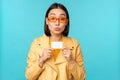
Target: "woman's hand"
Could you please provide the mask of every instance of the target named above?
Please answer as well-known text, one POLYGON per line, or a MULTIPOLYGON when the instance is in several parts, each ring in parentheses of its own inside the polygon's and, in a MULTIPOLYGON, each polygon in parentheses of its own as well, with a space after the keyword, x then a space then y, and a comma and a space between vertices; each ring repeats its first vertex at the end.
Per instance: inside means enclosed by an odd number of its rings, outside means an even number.
POLYGON ((52 53, 53 49, 52 48, 48 48, 44 50, 42 55, 39 59, 39 66, 42 67, 44 62, 48 59, 50 59, 52 57, 52 53))
POLYGON ((74 61, 75 62, 72 57, 72 54, 71 49, 67 48, 64 48, 62 49, 64 57, 66 58, 69 64, 69 69, 72 69, 74 65, 74 61))
POLYGON ((45 62, 46 60, 51 58, 52 57, 52 53, 53 49, 52 48, 48 48, 44 50, 43 53, 42 57, 45 62))
POLYGON ((64 48, 62 49, 64 57, 66 58, 68 62, 73 62, 72 55, 71 56, 72 53, 70 49, 68 48, 64 48))

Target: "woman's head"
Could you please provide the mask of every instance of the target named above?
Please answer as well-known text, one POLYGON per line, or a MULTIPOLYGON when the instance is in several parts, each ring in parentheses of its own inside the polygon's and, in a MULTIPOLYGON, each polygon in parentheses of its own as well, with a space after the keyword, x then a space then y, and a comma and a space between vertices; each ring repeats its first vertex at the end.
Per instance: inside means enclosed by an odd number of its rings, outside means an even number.
POLYGON ((52 33, 59 34, 63 34, 64 36, 68 36, 69 30, 69 15, 67 9, 61 4, 57 3, 53 3, 48 9, 46 13, 45 18, 44 31, 47 36, 51 36, 52 33))

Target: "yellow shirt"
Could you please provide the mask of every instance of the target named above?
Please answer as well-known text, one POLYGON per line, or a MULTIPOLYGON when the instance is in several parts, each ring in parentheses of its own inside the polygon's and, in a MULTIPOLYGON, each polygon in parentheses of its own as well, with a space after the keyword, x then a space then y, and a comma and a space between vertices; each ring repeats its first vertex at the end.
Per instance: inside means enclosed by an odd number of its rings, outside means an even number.
POLYGON ((42 68, 38 66, 39 61, 38 63, 39 56, 40 56, 44 55, 42 54, 44 49, 50 47, 49 42, 49 37, 45 35, 43 37, 37 38, 34 40, 31 46, 28 56, 27 62, 28 64, 26 68, 26 75, 25 73, 27 80, 57 80, 57 76, 59 79, 60 80, 84 80, 86 75, 85 72, 83 64, 83 61, 84 63, 83 59, 80 46, 78 42, 75 39, 63 36, 62 39, 63 44, 64 42, 64 46, 70 48, 68 49, 72 49, 72 57, 75 61, 74 65, 72 69, 68 70, 68 66, 67 65, 68 63, 62 55, 62 52, 60 52, 57 56, 56 60, 55 62, 57 63, 56 67, 53 63, 52 57, 50 60, 47 60, 45 66, 44 64, 42 68), (61 60, 57 60, 58 57, 61 60), (57 67, 59 67, 59 70, 57 70, 57 67), (55 72, 58 71, 58 73, 55 72), (64 61, 64 65, 63 63, 64 61))
POLYGON ((52 53, 54 58, 55 61, 60 51, 60 49, 54 49, 52 53))
MULTIPOLYGON (((55 61, 60 51, 60 49, 54 49, 52 53, 54 58, 54 62, 55 61)), ((61 80, 59 78, 59 74, 56 80, 61 80)), ((51 43, 52 43, 50 39, 50 46, 51 48, 51 43)), ((57 66, 56 65, 56 67, 57 67, 57 66)))
MULTIPOLYGON (((52 53, 54 58, 55 61, 60 51, 60 49, 54 49, 52 53)), ((49 44, 51 48, 52 42, 49 38, 49 44)))
MULTIPOLYGON (((55 61, 60 51, 60 49, 55 49, 55 51, 54 49, 52 53, 53 55, 55 61)), ((58 74, 57 80, 59 80, 59 76, 58 74)), ((56 65, 56 67, 57 67, 57 66, 56 65)))

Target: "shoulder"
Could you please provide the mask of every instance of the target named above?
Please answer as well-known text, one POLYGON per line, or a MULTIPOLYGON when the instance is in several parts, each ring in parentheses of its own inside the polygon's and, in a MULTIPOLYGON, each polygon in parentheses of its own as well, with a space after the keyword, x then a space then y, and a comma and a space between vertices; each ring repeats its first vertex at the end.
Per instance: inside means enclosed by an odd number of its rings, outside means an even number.
POLYGON ((79 45, 79 43, 77 39, 70 37, 64 37, 63 39, 65 43, 76 45, 79 45))
POLYGON ((33 44, 38 43, 41 41, 41 37, 37 37, 39 38, 34 38, 32 43, 35 43, 33 44))
POLYGON ((78 40, 74 38, 71 37, 67 37, 68 40, 76 44, 79 44, 78 40))
POLYGON ((36 43, 42 42, 49 39, 49 37, 45 35, 42 35, 42 36, 35 38, 34 38, 33 42, 36 43))
POLYGON ((42 35, 42 36, 35 38, 33 40, 32 44, 38 44, 46 41, 47 39, 48 41, 48 37, 46 35, 42 35))

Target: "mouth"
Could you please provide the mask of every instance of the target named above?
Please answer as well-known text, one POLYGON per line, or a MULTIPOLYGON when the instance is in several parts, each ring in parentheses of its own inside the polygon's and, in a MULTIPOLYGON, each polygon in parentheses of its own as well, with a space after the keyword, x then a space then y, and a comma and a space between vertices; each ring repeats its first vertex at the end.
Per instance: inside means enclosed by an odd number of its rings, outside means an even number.
POLYGON ((55 31, 60 31, 62 29, 58 28, 55 28, 55 31))

